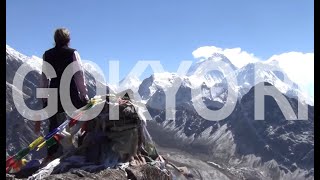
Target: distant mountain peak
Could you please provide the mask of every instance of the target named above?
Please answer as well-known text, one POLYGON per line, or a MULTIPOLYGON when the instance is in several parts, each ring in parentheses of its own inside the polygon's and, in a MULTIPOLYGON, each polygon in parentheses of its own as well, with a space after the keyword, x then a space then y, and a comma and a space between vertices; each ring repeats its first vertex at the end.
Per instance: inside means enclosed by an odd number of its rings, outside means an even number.
POLYGON ((220 63, 219 66, 222 63, 226 64, 234 71, 238 69, 224 54, 218 53, 213 53, 209 58, 205 58, 201 59, 193 64, 189 69, 187 75, 190 76, 194 75, 196 71, 204 71, 202 69, 208 67, 206 65, 209 63, 220 63), (205 66, 200 69, 197 68, 200 68, 202 66, 205 66))

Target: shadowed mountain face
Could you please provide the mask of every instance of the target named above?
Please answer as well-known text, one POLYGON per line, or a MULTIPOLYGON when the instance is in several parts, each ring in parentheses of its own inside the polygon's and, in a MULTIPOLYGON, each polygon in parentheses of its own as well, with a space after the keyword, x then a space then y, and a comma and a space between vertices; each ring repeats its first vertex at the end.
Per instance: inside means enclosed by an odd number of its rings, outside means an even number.
MULTIPOLYGON (((254 120, 254 88, 253 88, 244 96, 239 104, 240 108, 236 110, 235 115, 230 120, 228 128, 234 132, 235 143, 239 145, 238 152, 241 154, 255 154, 261 157, 263 161, 268 161, 272 159, 276 160, 280 164, 290 169, 294 169, 297 167, 305 169, 309 169, 313 168, 314 152, 314 109, 312 106, 308 106, 308 120, 286 120, 275 99, 270 96, 265 96, 265 121, 254 120)), ((287 98, 296 115, 298 115, 298 101, 293 98, 287 98)))
POLYGON ((24 98, 24 102, 21 100, 16 104, 26 103, 29 108, 39 109, 42 105, 41 101, 34 99, 35 89, 39 84, 39 72, 35 70, 29 73, 26 78, 24 82, 23 90, 21 91, 16 87, 12 85, 13 81, 15 75, 20 76, 16 73, 18 69, 23 63, 23 59, 7 50, 6 55, 6 146, 7 154, 11 155, 15 153, 20 149, 28 145, 31 141, 37 137, 33 132, 33 124, 31 121, 27 121, 17 110, 15 105, 13 101, 12 92, 15 91, 22 94, 24 98))
MULTIPOLYGON (((158 108, 156 109, 148 108, 155 121, 149 122, 148 127, 150 133, 154 139, 160 146, 173 147, 186 150, 187 152, 200 155, 205 161, 212 161, 228 168, 237 168, 242 174, 262 171, 265 174, 261 177, 274 179, 289 177, 313 178, 314 156, 314 108, 308 105, 308 120, 286 120, 277 103, 271 96, 265 96, 265 120, 254 120, 254 88, 251 88, 236 105, 234 110, 228 118, 218 122, 205 120, 190 106, 186 107, 182 105, 177 107, 176 116, 175 120, 165 119, 165 111, 158 108)), ((286 97, 297 116, 298 102, 296 99, 286 97)), ((266 86, 271 84, 266 83, 266 86)))

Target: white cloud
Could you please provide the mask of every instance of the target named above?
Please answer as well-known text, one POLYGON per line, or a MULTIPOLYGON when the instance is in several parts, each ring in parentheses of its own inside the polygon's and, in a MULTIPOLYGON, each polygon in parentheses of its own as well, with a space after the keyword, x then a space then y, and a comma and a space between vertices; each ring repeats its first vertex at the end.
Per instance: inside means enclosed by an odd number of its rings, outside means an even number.
POLYGON ((246 65, 246 64, 255 62, 259 61, 259 58, 255 57, 254 54, 241 50, 241 48, 235 48, 227 49, 229 48, 223 49, 218 47, 212 46, 204 46, 202 47, 201 47, 192 52, 194 58, 208 58, 213 55, 212 54, 216 53, 220 53, 225 55, 236 67, 240 68, 246 65))
MULTIPOLYGON (((289 77, 292 81, 296 82, 300 87, 304 94, 306 94, 313 99, 314 95, 314 53, 290 52, 280 54, 272 56, 264 62, 271 63, 276 61, 279 65, 289 77)), ((236 67, 240 68, 246 65, 246 64, 260 61, 262 60, 254 56, 254 54, 241 50, 241 48, 237 48, 225 49, 213 46, 204 46, 200 47, 192 52, 194 58, 209 58, 214 53, 219 53, 224 54, 236 67)))
POLYGON ((290 52, 286 53, 283 53, 278 55, 274 55, 270 57, 267 61, 269 62, 273 61, 277 61, 280 67, 284 70, 291 80, 292 80, 298 84, 303 91, 307 93, 310 97, 314 97, 314 53, 291 52, 290 52))

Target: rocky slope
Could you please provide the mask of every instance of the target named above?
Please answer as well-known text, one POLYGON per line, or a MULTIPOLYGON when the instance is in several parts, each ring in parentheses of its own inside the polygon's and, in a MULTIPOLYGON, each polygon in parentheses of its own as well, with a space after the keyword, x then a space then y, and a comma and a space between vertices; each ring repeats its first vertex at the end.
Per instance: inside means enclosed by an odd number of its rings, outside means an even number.
MULTIPOLYGON (((292 179, 296 178, 309 179, 313 179, 314 143, 314 110, 312 106, 308 106, 308 120, 300 120, 294 121, 285 119, 280 109, 273 98, 267 96, 265 103, 265 120, 262 121, 254 120, 254 88, 251 88, 236 105, 235 109, 229 117, 221 121, 216 122, 203 119, 196 111, 191 108, 186 108, 182 105, 177 107, 176 116, 176 120, 165 119, 165 110, 149 108, 149 110, 156 121, 148 124, 149 130, 155 141, 161 146, 183 149, 190 153, 199 155, 204 161, 210 161, 237 176, 243 178, 254 177, 254 179, 283 179, 287 178, 292 179)), ((296 114, 298 103, 296 99, 287 97, 296 114)))

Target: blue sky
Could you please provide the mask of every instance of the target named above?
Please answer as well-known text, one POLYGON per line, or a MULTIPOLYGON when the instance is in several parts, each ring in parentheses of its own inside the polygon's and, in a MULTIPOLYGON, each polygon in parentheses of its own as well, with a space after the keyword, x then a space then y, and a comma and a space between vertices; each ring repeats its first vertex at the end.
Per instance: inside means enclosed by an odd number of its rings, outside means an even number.
POLYGON ((121 73, 120 78, 125 76, 138 60, 160 60, 165 69, 169 71, 176 71, 181 60, 195 60, 191 52, 202 46, 214 46, 222 48, 234 48, 238 47, 247 52, 252 53, 258 58, 265 60, 276 54, 294 51, 308 53, 314 50, 314 0, 308 0, 200 0, 160 0, 156 1, 140 0, 129 1, 119 0, 93 0, 89 1, 79 0, 54 0, 49 1, 37 0, 28 1, 18 0, 6 0, 6 43, 18 51, 27 55, 35 55, 41 57, 44 51, 53 46, 53 33, 56 28, 61 26, 69 28, 71 32, 71 47, 76 48, 83 59, 90 60, 97 63, 107 74, 108 70, 108 60, 120 60, 121 73))

